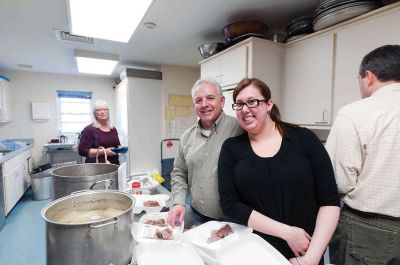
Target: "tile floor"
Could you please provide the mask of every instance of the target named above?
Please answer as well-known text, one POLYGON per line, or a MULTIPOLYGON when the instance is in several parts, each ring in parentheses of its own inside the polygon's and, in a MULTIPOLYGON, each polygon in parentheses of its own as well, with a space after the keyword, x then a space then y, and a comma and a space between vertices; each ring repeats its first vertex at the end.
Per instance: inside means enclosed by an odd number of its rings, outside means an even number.
POLYGON ((51 200, 36 201, 32 200, 32 191, 29 189, 9 214, 6 219, 6 224, 0 232, 0 264, 15 265, 23 265, 27 264, 38 265, 46 264, 45 233, 45 223, 41 217, 40 213, 43 207, 47 205, 51 200))

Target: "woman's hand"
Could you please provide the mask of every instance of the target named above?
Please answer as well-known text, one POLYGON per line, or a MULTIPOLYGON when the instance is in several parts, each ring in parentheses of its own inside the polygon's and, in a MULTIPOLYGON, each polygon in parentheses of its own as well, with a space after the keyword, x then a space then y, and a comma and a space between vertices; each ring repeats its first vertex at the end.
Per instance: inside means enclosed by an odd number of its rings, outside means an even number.
POLYGON ((307 253, 306 255, 293 258, 289 260, 290 263, 294 265, 318 265, 320 261, 321 260, 315 259, 317 260, 309 259, 311 258, 307 256, 307 253))
POLYGON ((114 147, 110 147, 105 149, 106 151, 107 156, 114 156, 118 154, 114 152, 113 153, 112 148, 114 147))
POLYGON ((286 235, 284 239, 287 243, 291 249, 295 256, 303 256, 306 252, 307 251, 310 244, 311 238, 311 237, 304 229, 292 226, 289 231, 286 235))

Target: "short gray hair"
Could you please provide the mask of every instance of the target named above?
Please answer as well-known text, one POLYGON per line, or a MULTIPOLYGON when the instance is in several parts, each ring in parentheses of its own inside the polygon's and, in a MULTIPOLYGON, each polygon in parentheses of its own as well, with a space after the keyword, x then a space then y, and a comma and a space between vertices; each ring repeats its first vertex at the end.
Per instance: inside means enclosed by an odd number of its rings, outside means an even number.
POLYGON ((222 89, 219 83, 214 79, 210 78, 205 78, 207 79, 201 79, 197 80, 193 87, 192 86, 191 93, 193 101, 194 101, 195 94, 198 88, 203 85, 210 85, 215 87, 219 96, 223 96, 222 89))
MULTIPOLYGON (((98 99, 100 100, 96 100, 93 105, 93 118, 94 116, 93 126, 96 128, 100 128, 100 125, 97 120, 96 115, 96 110, 103 107, 109 109, 109 106, 105 100, 98 99)), ((110 119, 110 110, 109 113, 109 117, 107 123, 111 130, 114 126, 111 124, 110 119)))

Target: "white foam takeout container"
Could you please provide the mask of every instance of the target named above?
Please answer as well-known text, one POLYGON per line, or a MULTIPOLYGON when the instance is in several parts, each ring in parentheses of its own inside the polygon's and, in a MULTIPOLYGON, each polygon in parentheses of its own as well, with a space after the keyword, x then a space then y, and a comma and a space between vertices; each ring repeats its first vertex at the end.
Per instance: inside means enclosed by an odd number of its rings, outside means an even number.
POLYGON ((190 245, 184 243, 172 241, 167 242, 161 241, 155 241, 157 242, 145 243, 140 243, 136 248, 135 254, 137 263, 139 265, 154 265, 158 264, 167 265, 205 265, 202 259, 190 245))
POLYGON ((208 257, 213 259, 217 259, 221 255, 220 252, 229 244, 235 242, 239 240, 245 236, 252 233, 252 229, 238 224, 228 222, 210 221, 189 230, 183 233, 182 240, 183 240, 195 246, 196 250, 199 250, 201 255, 203 253, 208 257), (216 230, 222 228, 226 223, 230 225, 233 231, 233 233, 219 240, 210 243, 206 242, 211 235, 212 230, 216 230))
POLYGON ((166 205, 166 201, 168 201, 170 197, 169 195, 165 194, 157 194, 155 195, 132 195, 135 199, 135 204, 133 208, 133 213, 136 214, 140 214, 143 210, 147 213, 155 213, 160 212, 165 205, 166 205), (142 204, 145 202, 150 200, 159 202, 160 206, 151 207, 147 207, 142 204))
POLYGON ((243 236, 240 240, 228 244, 219 251, 218 255, 215 259, 200 253, 204 261, 209 265, 241 265, 245 264, 258 265, 290 265, 290 262, 277 250, 273 247, 266 241, 258 235, 252 233, 243 236))

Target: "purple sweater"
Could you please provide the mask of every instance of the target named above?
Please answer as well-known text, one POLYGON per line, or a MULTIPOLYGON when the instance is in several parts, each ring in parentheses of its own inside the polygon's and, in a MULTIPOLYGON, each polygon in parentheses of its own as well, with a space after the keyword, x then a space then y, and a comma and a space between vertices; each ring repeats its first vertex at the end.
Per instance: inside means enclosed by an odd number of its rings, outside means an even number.
MULTIPOLYGON (((111 129, 109 132, 105 132, 99 129, 94 127, 91 123, 90 125, 86 126, 81 133, 79 148, 79 155, 86 157, 85 163, 96 163, 96 157, 89 157, 89 148, 97 148, 102 145, 104 148, 121 146, 116 128, 111 129)), ((113 164, 119 165, 119 156, 118 155, 114 156, 108 156, 107 159, 113 164)), ((99 162, 103 164, 105 160, 103 155, 99 157, 99 162)))

